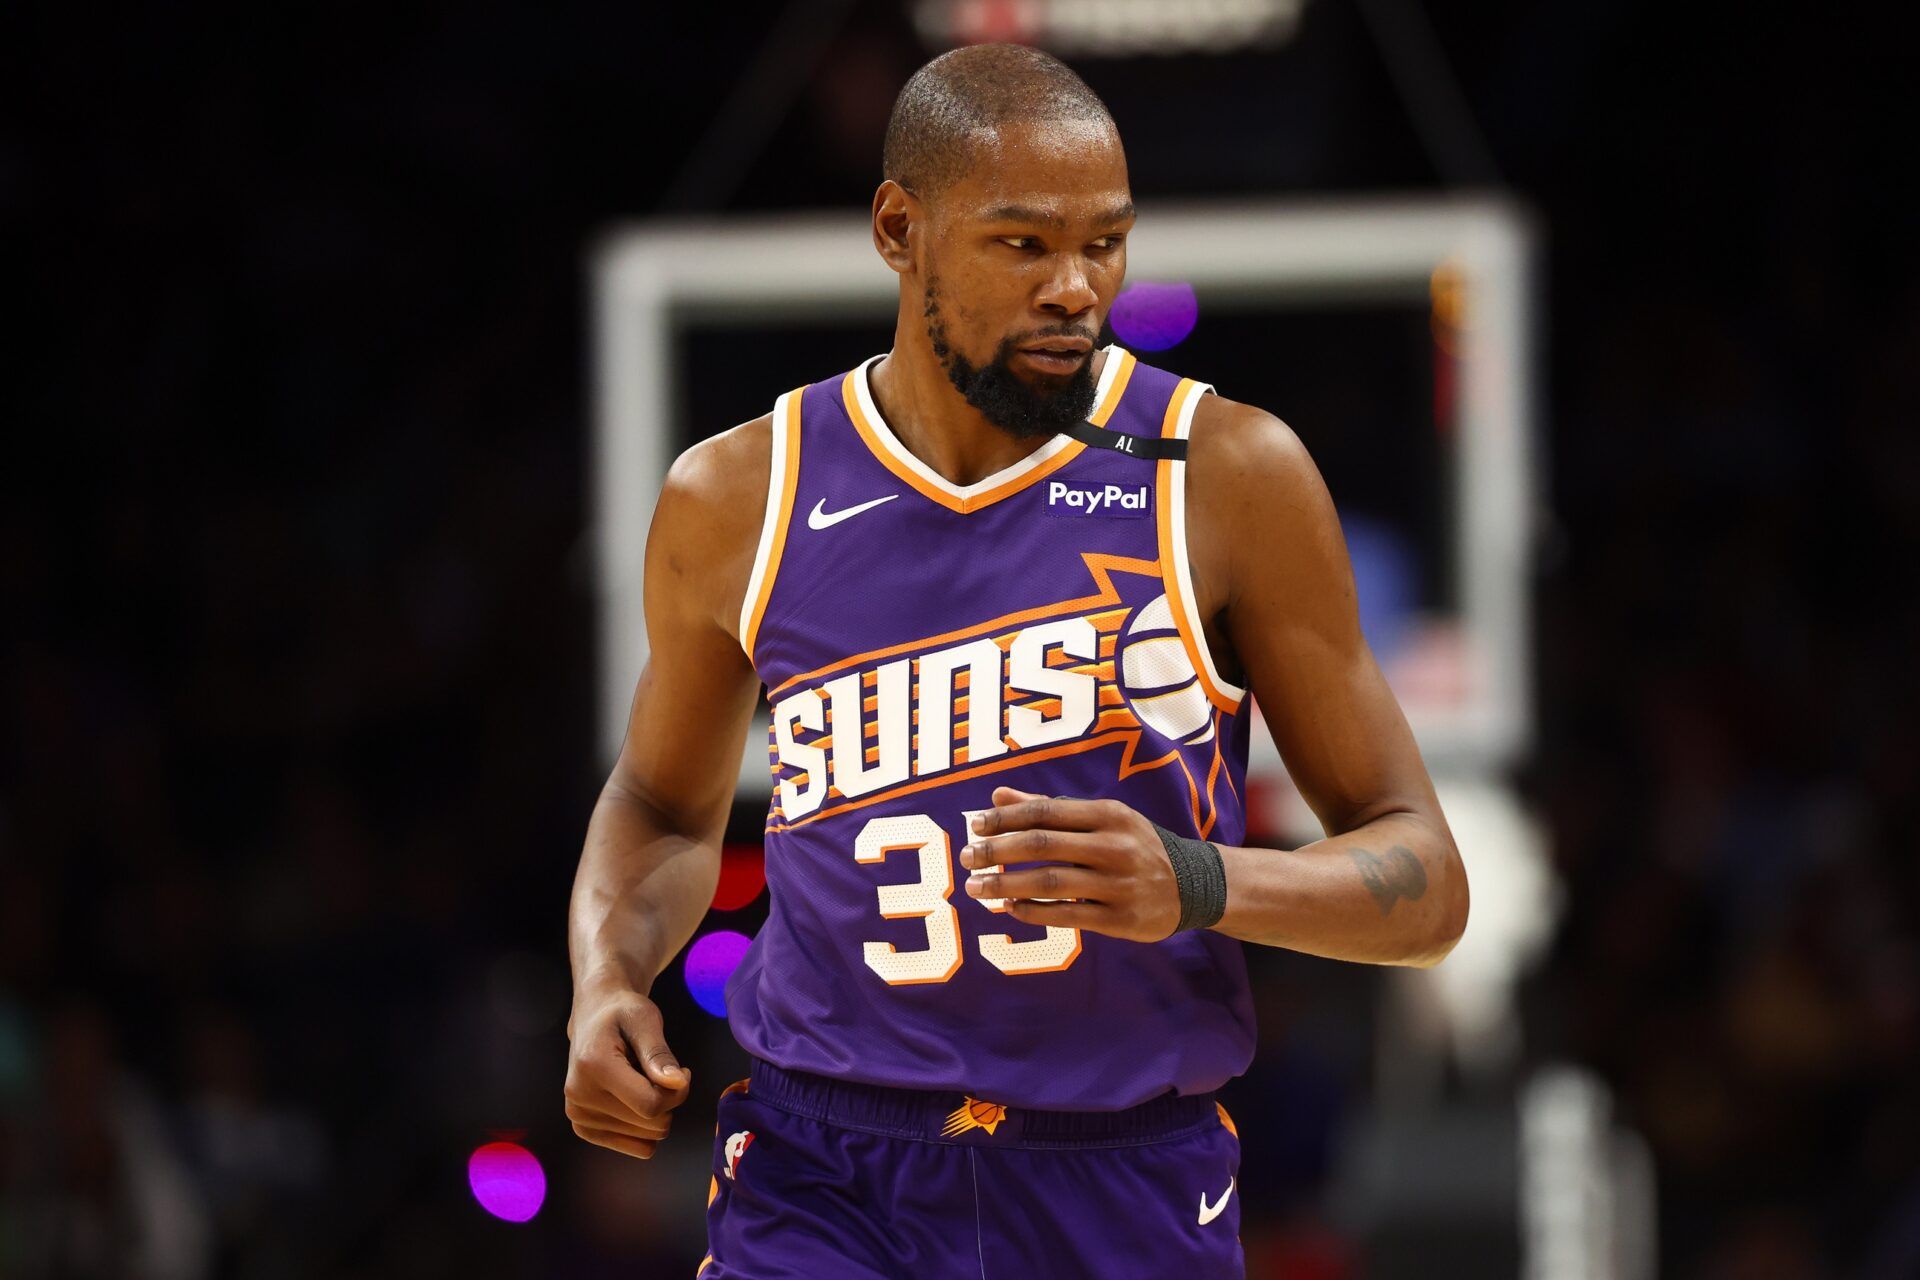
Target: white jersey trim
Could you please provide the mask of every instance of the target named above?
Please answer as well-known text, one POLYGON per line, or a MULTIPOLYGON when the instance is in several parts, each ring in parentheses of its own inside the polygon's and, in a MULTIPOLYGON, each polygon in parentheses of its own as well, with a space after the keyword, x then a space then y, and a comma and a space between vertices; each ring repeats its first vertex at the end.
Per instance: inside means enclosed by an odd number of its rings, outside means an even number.
MULTIPOLYGON (((1051 460, 1064 450, 1081 446, 1069 436, 1059 434, 1022 459, 969 485, 956 485, 929 466, 905 447, 897 438, 879 411, 871 393, 868 375, 869 367, 887 354, 883 352, 862 362, 854 372, 854 388, 858 402, 876 439, 892 458, 930 486, 961 502, 986 493, 1010 482, 1051 460)), ((1110 344, 1104 349, 1105 357, 1094 395, 1094 406, 1102 404, 1123 363, 1122 353, 1117 344, 1110 344)))
POLYGON ((790 514, 792 495, 785 493, 789 439, 789 402, 801 392, 796 390, 781 395, 776 401, 771 418, 771 448, 769 458, 769 479, 762 526, 755 559, 740 610, 738 635, 750 662, 753 657, 753 646, 760 620, 762 595, 776 543, 790 514))

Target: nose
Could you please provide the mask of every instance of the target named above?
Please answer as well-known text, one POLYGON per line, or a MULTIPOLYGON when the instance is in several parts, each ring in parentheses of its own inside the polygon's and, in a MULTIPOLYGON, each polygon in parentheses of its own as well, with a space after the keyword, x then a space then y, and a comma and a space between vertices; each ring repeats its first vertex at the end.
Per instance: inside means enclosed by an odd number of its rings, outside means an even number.
POLYGON ((1078 254, 1064 253, 1057 256, 1055 269, 1036 295, 1035 303, 1040 310, 1054 316, 1074 317, 1094 307, 1098 297, 1088 278, 1084 263, 1078 254))

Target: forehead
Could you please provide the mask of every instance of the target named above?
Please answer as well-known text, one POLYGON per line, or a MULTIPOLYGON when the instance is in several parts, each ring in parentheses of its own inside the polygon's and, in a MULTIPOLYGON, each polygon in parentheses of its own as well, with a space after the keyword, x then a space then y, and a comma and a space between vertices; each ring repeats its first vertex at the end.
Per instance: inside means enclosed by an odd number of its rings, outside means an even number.
POLYGON ((938 201, 954 220, 1005 220, 1009 209, 1042 216, 1042 220, 1065 222, 1098 218, 1130 206, 1130 192, 1123 149, 1115 132, 1101 121, 1068 121, 1031 125, 1009 125, 976 130, 971 141, 972 151, 966 173, 943 192, 938 201))

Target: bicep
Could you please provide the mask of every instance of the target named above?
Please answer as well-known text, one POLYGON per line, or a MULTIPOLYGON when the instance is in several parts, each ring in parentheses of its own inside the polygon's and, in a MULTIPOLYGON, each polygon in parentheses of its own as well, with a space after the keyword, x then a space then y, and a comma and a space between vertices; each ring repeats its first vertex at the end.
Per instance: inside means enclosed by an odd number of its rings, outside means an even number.
POLYGON ((1322 824, 1332 833, 1352 829, 1386 812, 1423 809, 1435 803, 1432 787, 1405 717, 1360 629, 1354 576, 1333 501, 1305 446, 1285 425, 1270 417, 1246 468, 1237 501, 1230 502, 1233 525, 1228 630, 1251 689, 1293 781, 1322 824))
POLYGON ((714 502, 689 491, 684 476, 670 474, 650 529, 645 562, 644 596, 649 655, 636 687, 623 746, 609 782, 637 795, 683 832, 701 832, 723 823, 737 783, 741 758, 759 691, 758 676, 723 620, 729 591, 737 609, 740 531, 730 526, 738 519, 725 502, 714 502))

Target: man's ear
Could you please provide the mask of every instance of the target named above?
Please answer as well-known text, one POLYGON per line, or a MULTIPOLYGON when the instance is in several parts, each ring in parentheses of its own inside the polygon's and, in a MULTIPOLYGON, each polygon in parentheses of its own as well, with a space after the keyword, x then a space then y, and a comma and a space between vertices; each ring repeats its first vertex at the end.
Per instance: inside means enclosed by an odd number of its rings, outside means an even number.
POLYGON ((907 274, 914 266, 910 234, 925 216, 924 207, 918 198, 894 180, 886 178, 878 187, 873 199, 872 216, 875 247, 883 259, 896 273, 907 274))

